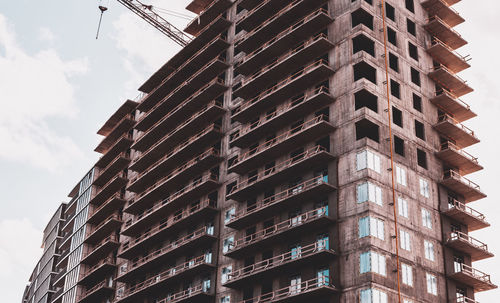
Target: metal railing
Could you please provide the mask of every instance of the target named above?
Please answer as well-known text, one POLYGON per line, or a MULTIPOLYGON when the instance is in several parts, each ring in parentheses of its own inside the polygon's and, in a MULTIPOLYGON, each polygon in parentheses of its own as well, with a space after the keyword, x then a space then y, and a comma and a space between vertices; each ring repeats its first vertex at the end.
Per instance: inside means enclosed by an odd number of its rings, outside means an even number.
POLYGON ((101 222, 99 224, 88 229, 88 234, 87 232, 86 239, 87 239, 93 234, 97 231, 102 227, 107 224, 111 221, 113 220, 120 221, 122 220, 122 216, 120 214, 116 213, 114 214, 113 214, 101 222))
POLYGON ((445 48, 450 52, 454 54, 455 56, 459 58, 463 61, 466 62, 470 60, 470 56, 469 55, 465 56, 463 56, 460 54, 455 50, 450 47, 445 43, 436 37, 432 37, 431 41, 430 42, 431 47, 435 45, 439 45, 445 48))
POLYGON ((250 207, 244 209, 236 213, 232 216, 228 222, 229 224, 246 216, 259 211, 260 210, 279 203, 299 193, 310 189, 323 184, 328 184, 327 180, 323 176, 319 176, 305 181, 295 186, 269 197, 257 202, 250 207))
MULTIPOLYGON (((122 252, 137 245, 141 243, 145 240, 166 229, 172 226, 179 221, 199 211, 208 207, 216 207, 216 201, 210 199, 206 199, 195 205, 182 210, 180 213, 176 213, 175 215, 170 217, 165 221, 151 227, 148 231, 144 232, 133 238, 127 241, 123 242, 120 251, 122 252)), ((141 220, 141 219, 146 217, 145 215, 128 220, 125 224, 125 229, 126 229, 141 220)), ((146 213, 150 214, 151 212, 146 213)))
POLYGON ((117 297, 121 299, 135 294, 142 290, 160 283, 176 275, 178 275, 188 270, 203 264, 211 264, 211 260, 204 255, 197 257, 192 259, 186 262, 176 266, 163 271, 141 282, 131 285, 125 289, 123 293, 117 297))
POLYGON ((440 23, 441 23, 449 30, 457 36, 461 38, 463 37, 455 30, 451 27, 444 21, 440 18, 437 16, 435 15, 429 18, 428 17, 427 24, 428 24, 434 20, 439 22, 440 23))
POLYGON ((94 286, 84 291, 82 295, 79 296, 77 301, 80 301, 84 299, 90 295, 90 294, 94 293, 98 290, 106 287, 111 288, 112 286, 112 282, 111 282, 107 280, 103 280, 94 286))
POLYGON ((125 262, 120 265, 119 276, 121 276, 155 259, 160 256, 164 255, 176 249, 205 235, 213 235, 213 227, 205 226, 197 230, 192 233, 185 236, 173 242, 169 243, 165 245, 161 248, 145 256, 135 259, 134 262, 125 262))
POLYGON ((305 224, 320 218, 328 216, 327 207, 320 207, 322 208, 315 209, 302 214, 281 222, 270 227, 261 230, 253 234, 247 235, 240 238, 236 240, 231 244, 229 246, 228 252, 240 249, 251 244, 252 244, 271 237, 282 232, 286 231, 305 224))
POLYGON ((453 179, 458 181, 465 185, 478 191, 481 191, 480 186, 472 181, 462 176, 457 172, 453 170, 447 170, 449 171, 445 171, 444 174, 443 178, 444 180, 449 179, 453 179))
POLYGON ((456 302, 457 303, 479 303, 479 302, 464 296, 460 296, 462 297, 457 297, 456 302))
MULTIPOLYGON (((436 97, 438 97, 442 95, 445 95, 451 99, 455 100, 458 104, 459 103, 468 110, 471 110, 471 108, 469 104, 459 98, 449 91, 443 88, 441 89, 436 91, 436 97)), ((446 108, 440 107, 442 110, 446 112, 447 110, 446 108)))
POLYGON ((450 210, 452 209, 456 209, 466 213, 475 218, 484 222, 486 222, 486 220, 485 215, 473 209, 458 201, 454 199, 453 200, 448 202, 448 206, 450 210))
POLYGON ((487 274, 463 263, 462 263, 457 266, 455 266, 455 273, 462 273, 467 275, 473 278, 489 284, 491 284, 491 280, 490 275, 487 274))
MULTIPOLYGON (((135 118, 134 113, 130 113, 128 114, 127 114, 118 121, 112 129, 111 129, 106 137, 104 137, 98 145, 99 146, 104 143, 104 142, 109 140, 109 135, 113 133, 125 120, 130 120, 135 121, 135 118)), ((119 136, 115 141, 121 138, 123 136, 119 136)))
POLYGON ((90 267, 86 268, 84 272, 80 273, 80 280, 88 276, 97 270, 97 269, 106 264, 112 265, 116 265, 115 259, 111 257, 107 257, 107 258, 101 260, 97 263, 90 267))
MULTIPOLYGON (((132 141, 133 141, 133 135, 127 132, 121 136, 116 140, 115 144, 112 145, 108 150, 108 151, 112 149, 113 149, 114 146, 116 146, 116 144, 124 138, 129 139, 132 141)), ((105 154, 101 156, 97 162, 98 163, 107 155, 105 154)), ((112 161, 114 160, 113 158, 112 161)))
POLYGON ((453 124, 457 127, 461 129, 468 134, 474 137, 476 137, 474 131, 464 125, 456 120, 451 116, 447 114, 443 114, 438 117, 438 122, 449 122, 453 124))
MULTIPOLYGON (((468 86, 467 81, 463 79, 454 72, 450 70, 444 65, 440 63, 431 68, 430 70, 431 72, 436 71, 440 69, 444 70, 447 73, 451 75, 458 80, 463 83, 463 84, 468 86)), ((440 84, 442 83, 439 80, 440 84)))
POLYGON ((98 207, 89 211, 89 219, 90 219, 97 213, 103 209, 108 203, 114 199, 124 199, 124 195, 121 193, 116 193, 113 195, 104 202, 98 207))
POLYGON ((485 251, 488 252, 488 245, 472 237, 465 233, 456 231, 457 232, 451 232, 448 237, 448 242, 453 241, 464 241, 477 248, 485 251))
POLYGON ((232 194, 242 189, 250 186, 257 183, 270 176, 286 169, 293 166, 297 163, 312 157, 316 155, 327 151, 324 147, 318 145, 300 154, 286 160, 272 167, 260 172, 255 175, 246 177, 239 180, 237 184, 233 186, 229 194, 232 194))
POLYGON ((126 160, 130 160, 130 154, 126 152, 122 152, 116 156, 105 168, 99 169, 98 173, 96 175, 95 173, 94 181, 103 175, 104 171, 105 172, 115 163, 121 158, 125 158, 126 160))
POLYGON ((92 246, 91 249, 88 245, 85 250, 85 251, 82 255, 82 260, 93 254, 95 252, 100 248, 106 244, 106 243, 111 242, 119 243, 119 241, 118 237, 114 234, 107 237, 97 244, 92 246))
POLYGON ((473 156, 469 153, 465 151, 459 147, 455 144, 450 141, 447 141, 441 144, 441 151, 451 150, 455 152, 460 154, 469 160, 479 165, 478 158, 473 156))
POLYGON ((157 303, 173 303, 181 301, 189 298, 199 294, 208 293, 211 289, 202 284, 199 284, 199 285, 192 287, 189 288, 180 292, 170 295, 165 298, 161 300, 157 301, 157 303))
POLYGON ((319 278, 315 278, 299 283, 301 284, 292 285, 285 287, 269 293, 263 294, 259 296, 253 298, 240 301, 237 303, 252 303, 256 302, 261 303, 278 301, 287 298, 299 295, 305 292, 311 291, 322 288, 327 288, 332 290, 336 290, 331 281, 332 279, 327 276, 319 278))
POLYGON ((290 138, 305 130, 323 122, 329 122, 329 118, 324 115, 319 115, 310 120, 307 121, 274 138, 267 141, 256 147, 255 147, 240 155, 235 159, 230 168, 252 157, 257 155, 258 153, 272 148, 280 143, 285 141, 290 138))

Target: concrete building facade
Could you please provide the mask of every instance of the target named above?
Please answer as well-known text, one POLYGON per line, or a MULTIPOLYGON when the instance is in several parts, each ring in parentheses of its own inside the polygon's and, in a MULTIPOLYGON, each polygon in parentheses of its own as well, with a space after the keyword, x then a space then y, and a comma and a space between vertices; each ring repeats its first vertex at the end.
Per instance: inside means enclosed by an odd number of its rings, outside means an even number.
POLYGON ((473 90, 456 74, 469 67, 468 59, 454 51, 467 43, 452 27, 465 21, 451 6, 460 0, 388 0, 383 7, 377 0, 238 0, 192 0, 187 9, 199 15, 184 30, 195 38, 141 85, 139 99, 125 102, 98 132, 105 137, 95 150, 103 155, 92 170, 72 192, 65 224, 67 257, 59 265, 67 272, 58 279, 59 293, 52 302, 223 302, 362 302, 448 302, 475 303, 475 292, 496 288, 488 274, 475 269, 472 262, 493 256, 486 245, 469 233, 488 226, 485 216, 467 204, 487 196, 466 175, 483 169, 476 158, 463 149, 479 141, 474 132, 461 123, 477 115, 460 98, 473 90))

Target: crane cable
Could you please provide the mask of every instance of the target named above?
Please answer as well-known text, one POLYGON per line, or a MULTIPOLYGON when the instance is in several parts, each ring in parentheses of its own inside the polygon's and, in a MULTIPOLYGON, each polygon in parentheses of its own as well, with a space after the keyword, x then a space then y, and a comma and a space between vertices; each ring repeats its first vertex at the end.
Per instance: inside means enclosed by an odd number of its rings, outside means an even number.
POLYGON ((400 275, 399 247, 398 226, 396 206, 396 195, 395 188, 394 167, 393 142, 392 131, 391 108, 389 78, 388 56, 387 43, 387 30, 385 8, 385 0, 380 0, 381 7, 382 13, 383 27, 384 39, 384 58, 385 62, 387 103, 387 112, 389 132, 390 153, 391 165, 392 193, 393 206, 394 220, 396 255, 397 276, 397 280, 398 302, 401 303, 400 275))

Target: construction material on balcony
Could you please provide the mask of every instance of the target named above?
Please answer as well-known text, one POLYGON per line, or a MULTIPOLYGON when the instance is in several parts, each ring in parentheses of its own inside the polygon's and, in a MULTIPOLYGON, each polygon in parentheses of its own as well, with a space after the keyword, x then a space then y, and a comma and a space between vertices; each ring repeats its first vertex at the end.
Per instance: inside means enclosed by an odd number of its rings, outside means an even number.
POLYGON ((469 232, 488 227, 491 225, 486 221, 485 215, 475 210, 456 200, 448 201, 448 209, 441 212, 442 213, 456 221, 461 223, 467 226, 469 232))
POLYGON ((450 278, 468 286, 474 289, 474 292, 478 292, 490 290, 498 288, 491 281, 490 275, 462 263, 463 264, 455 264, 455 272, 449 275, 450 278))
POLYGON ((427 0, 422 2, 422 7, 428 12, 430 16, 437 16, 447 24, 451 27, 453 27, 466 21, 455 9, 453 9, 447 2, 443 0, 427 0))
POLYGON ((430 20, 428 22, 424 27, 430 34, 434 36, 445 44, 451 49, 455 50, 467 44, 467 41, 462 38, 461 35, 454 30, 447 24, 437 16, 434 16, 428 19, 430 20))
POLYGON ((472 262, 477 261, 493 257, 494 255, 493 253, 489 252, 487 244, 484 243, 472 237, 467 234, 460 232, 451 232, 447 237, 445 243, 448 246, 458 251, 463 252, 470 255, 472 262))
POLYGON ((438 122, 433 127, 445 137, 450 139, 456 146, 460 148, 464 148, 480 142, 480 141, 476 136, 473 130, 460 123, 448 114, 443 114, 438 117, 438 122))
POLYGON ((466 120, 473 118, 478 115, 472 111, 469 105, 460 99, 449 92, 444 90, 442 90, 437 92, 435 97, 430 98, 430 101, 435 105, 442 111, 449 114, 456 121, 460 123, 466 120))
POLYGON ((477 158, 471 155, 451 142, 448 141, 441 144, 441 148, 436 154, 437 157, 445 162, 449 166, 459 170, 460 175, 464 175, 479 171, 483 169, 483 168, 479 163, 477 158))
POLYGON ((467 82, 449 70, 443 65, 437 66, 439 67, 434 67, 432 71, 427 75, 435 82, 440 86, 444 88, 455 96, 460 97, 466 94, 473 92, 473 90, 467 83, 467 82))
POLYGON ((486 195, 481 191, 480 186, 466 178, 462 176, 457 172, 452 170, 449 170, 444 173, 442 181, 440 183, 454 192, 464 197, 466 202, 472 202, 486 197, 486 195))

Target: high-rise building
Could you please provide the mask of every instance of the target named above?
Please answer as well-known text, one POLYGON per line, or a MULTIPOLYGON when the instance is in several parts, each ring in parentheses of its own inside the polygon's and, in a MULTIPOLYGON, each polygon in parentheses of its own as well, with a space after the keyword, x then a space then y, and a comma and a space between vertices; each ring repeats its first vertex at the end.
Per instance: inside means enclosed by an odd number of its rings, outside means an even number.
POLYGON ((192 0, 187 9, 199 15, 184 30, 195 38, 141 85, 138 100, 125 102, 98 133, 105 137, 96 150, 104 155, 73 191, 66 212, 65 235, 60 248, 65 251, 58 265, 64 271, 55 285, 61 289, 51 302, 232 303, 274 302, 399 302, 475 302, 475 293, 495 288, 488 274, 475 269, 473 262, 493 256, 487 245, 469 233, 489 226, 485 217, 467 204, 487 196, 466 175, 483 169, 476 158, 463 149, 480 141, 474 132, 461 123, 477 115, 460 98, 473 89, 456 74, 469 67, 468 59, 454 51, 468 42, 452 28, 465 21, 451 6, 461 0, 391 0, 383 4, 376 0, 192 0))

